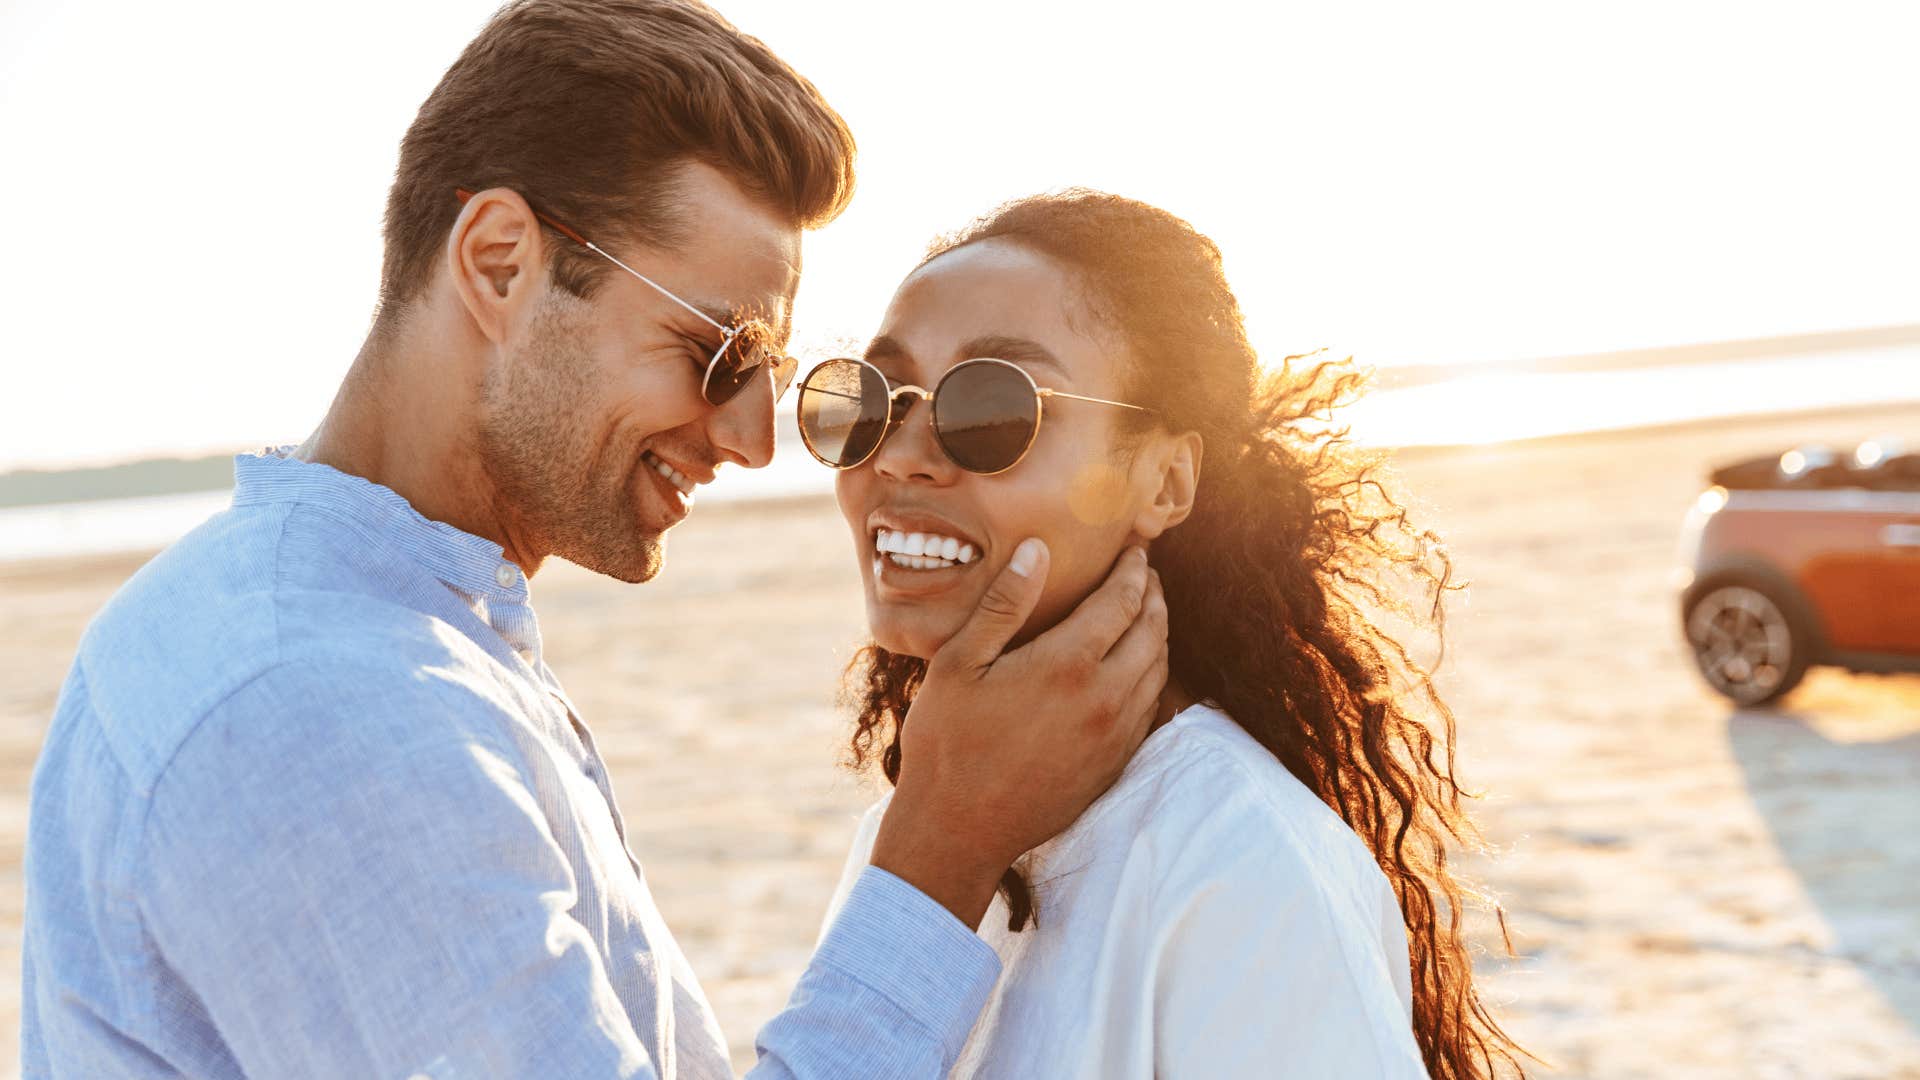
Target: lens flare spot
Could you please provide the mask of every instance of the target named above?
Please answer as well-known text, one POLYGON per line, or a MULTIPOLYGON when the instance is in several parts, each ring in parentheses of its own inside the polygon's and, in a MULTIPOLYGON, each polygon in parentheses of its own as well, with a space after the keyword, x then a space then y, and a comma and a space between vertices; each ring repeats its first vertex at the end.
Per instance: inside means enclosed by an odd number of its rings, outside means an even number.
POLYGON ((1068 507, 1078 522, 1084 525, 1093 526, 1111 524, 1124 514, 1127 502, 1127 475, 1123 470, 1104 463, 1094 463, 1082 467, 1073 478, 1068 495, 1068 507))

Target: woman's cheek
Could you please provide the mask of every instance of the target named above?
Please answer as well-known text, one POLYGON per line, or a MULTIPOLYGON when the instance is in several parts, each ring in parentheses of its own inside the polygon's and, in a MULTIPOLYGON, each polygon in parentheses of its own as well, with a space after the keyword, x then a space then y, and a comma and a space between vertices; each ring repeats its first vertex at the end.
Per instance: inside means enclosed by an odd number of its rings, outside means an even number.
POLYGON ((1069 483, 1065 501, 1074 521, 1085 527, 1102 530, 1129 515, 1131 498, 1129 476, 1124 470, 1104 460, 1084 463, 1076 470, 1069 483))

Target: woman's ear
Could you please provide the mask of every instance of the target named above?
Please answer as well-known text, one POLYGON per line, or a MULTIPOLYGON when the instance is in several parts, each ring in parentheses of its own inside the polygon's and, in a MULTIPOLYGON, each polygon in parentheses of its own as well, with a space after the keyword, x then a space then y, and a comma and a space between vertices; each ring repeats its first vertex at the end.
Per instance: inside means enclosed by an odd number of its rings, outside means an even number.
POLYGON ((505 340, 521 309, 535 292, 543 257, 543 238, 532 210, 517 192, 504 188, 493 188, 465 198, 463 207, 450 232, 446 254, 452 287, 482 335, 496 343, 505 340))
POLYGON ((1189 431, 1176 436, 1161 438, 1154 454, 1143 455, 1142 464, 1148 466, 1150 474, 1145 481, 1157 484, 1151 501, 1140 511, 1134 523, 1134 532, 1143 539, 1151 540, 1184 521, 1191 513, 1201 469, 1204 446, 1203 438, 1197 432, 1189 431))

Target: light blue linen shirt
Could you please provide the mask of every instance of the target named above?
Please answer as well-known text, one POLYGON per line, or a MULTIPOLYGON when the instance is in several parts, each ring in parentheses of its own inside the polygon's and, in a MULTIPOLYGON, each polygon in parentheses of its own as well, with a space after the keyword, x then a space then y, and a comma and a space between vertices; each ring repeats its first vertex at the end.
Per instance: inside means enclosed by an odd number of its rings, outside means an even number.
MULTIPOLYGON (((591 736, 545 664, 525 578, 496 544, 424 518, 389 488, 281 454, 239 457, 234 504, 142 568, 90 625, 66 682, 33 779, 27 852, 22 1043, 26 1077, 712 1077, 730 1074, 725 1043, 702 991, 654 905, 591 736)), ((994 951, 931 899, 884 871, 869 867, 781 1013, 759 1034, 760 1076, 942 1076, 953 1061, 1000 971, 994 951)))

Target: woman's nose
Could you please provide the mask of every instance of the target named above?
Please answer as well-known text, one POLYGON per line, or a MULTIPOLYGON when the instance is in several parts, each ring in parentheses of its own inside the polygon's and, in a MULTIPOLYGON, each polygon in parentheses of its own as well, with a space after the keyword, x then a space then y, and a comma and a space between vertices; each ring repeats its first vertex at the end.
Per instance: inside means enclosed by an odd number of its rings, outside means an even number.
POLYGON ((880 474, 896 480, 922 479, 942 483, 951 481, 955 467, 939 447, 931 422, 931 404, 912 394, 901 394, 893 402, 892 430, 875 453, 874 466, 880 474))

